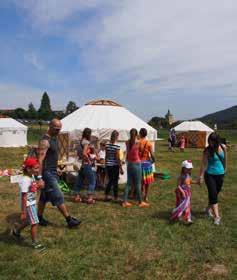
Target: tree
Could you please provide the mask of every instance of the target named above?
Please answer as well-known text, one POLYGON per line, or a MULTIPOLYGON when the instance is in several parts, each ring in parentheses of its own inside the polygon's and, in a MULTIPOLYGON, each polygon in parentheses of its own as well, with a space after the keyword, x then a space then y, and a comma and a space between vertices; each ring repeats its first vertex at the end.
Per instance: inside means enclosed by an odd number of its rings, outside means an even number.
POLYGON ((169 123, 168 123, 167 119, 159 117, 154 117, 147 123, 156 129, 163 128, 167 128, 169 127, 169 123))
POLYGON ((50 120, 52 117, 52 112, 50 102, 49 96, 48 96, 47 92, 44 92, 43 97, 42 95, 41 103, 40 107, 38 111, 39 115, 39 118, 45 120, 50 120))
POLYGON ((14 117, 18 119, 24 119, 26 116, 26 111, 22 108, 16 108, 14 112, 14 117))
POLYGON ((35 119, 33 120, 37 119, 38 115, 38 114, 33 104, 34 103, 30 103, 28 106, 28 118, 31 119, 35 119))
POLYGON ((66 116, 70 114, 76 110, 78 109, 78 108, 75 102, 71 101, 69 101, 68 105, 67 105, 65 114, 66 116))

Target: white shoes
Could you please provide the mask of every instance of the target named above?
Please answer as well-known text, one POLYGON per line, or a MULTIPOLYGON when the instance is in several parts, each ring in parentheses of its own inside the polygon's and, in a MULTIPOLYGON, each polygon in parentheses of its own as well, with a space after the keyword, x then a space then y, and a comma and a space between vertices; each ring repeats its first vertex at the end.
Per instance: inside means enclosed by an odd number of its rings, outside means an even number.
POLYGON ((214 219, 214 224, 216 225, 220 225, 221 221, 221 219, 222 218, 218 217, 214 219))
POLYGON ((205 210, 205 212, 209 219, 210 218, 214 218, 214 216, 210 208, 207 207, 205 210))

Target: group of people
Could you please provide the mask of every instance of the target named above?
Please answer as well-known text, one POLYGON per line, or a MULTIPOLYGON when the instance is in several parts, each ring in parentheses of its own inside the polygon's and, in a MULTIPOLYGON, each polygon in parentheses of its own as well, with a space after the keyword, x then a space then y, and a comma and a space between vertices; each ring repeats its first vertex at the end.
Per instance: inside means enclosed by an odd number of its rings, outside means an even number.
MULTIPOLYGON (((12 233, 17 238, 21 238, 21 232, 27 225, 31 224, 31 232, 33 248, 41 250, 45 247, 37 241, 37 224, 43 226, 47 226, 49 222, 44 217, 45 206, 47 202, 51 202, 53 206, 57 207, 59 211, 64 217, 69 228, 77 227, 81 222, 80 220, 71 216, 65 204, 63 194, 59 189, 57 168, 59 151, 58 148, 58 136, 62 127, 61 121, 57 119, 53 119, 49 125, 48 131, 39 142, 37 157, 29 157, 25 160, 23 168, 24 173, 22 179, 19 183, 21 195, 21 224, 15 226, 12 233), (36 205, 36 196, 37 190, 40 190, 40 197, 38 203, 38 211, 36 205)), ((181 220, 188 223, 192 223, 191 212, 191 183, 201 184, 205 181, 208 191, 209 204, 206 210, 208 216, 213 218, 216 225, 220 225, 220 218, 218 206, 218 195, 222 187, 227 166, 227 156, 226 147, 220 143, 220 138, 216 133, 212 133, 208 139, 208 146, 204 149, 199 179, 195 181, 191 179, 191 172, 193 165, 190 160, 185 160, 182 164, 181 174, 178 179, 176 191, 176 206, 171 215, 171 220, 181 220)), ((152 165, 155 161, 152 145, 147 139, 147 130, 143 127, 139 132, 134 128, 130 130, 130 137, 126 144, 127 182, 125 186, 124 195, 122 202, 122 206, 126 208, 133 205, 128 200, 130 190, 136 193, 137 205, 142 208, 149 207, 148 198, 149 185, 154 181, 152 165)), ((88 182, 87 196, 87 204, 95 204, 94 193, 96 181, 95 163, 100 161, 100 157, 91 142, 91 136, 92 132, 90 128, 85 128, 82 135, 78 149, 78 156, 82 161, 82 165, 78 173, 77 179, 73 189, 75 202, 81 202, 82 198, 80 192, 85 180, 88 182)), ((103 155, 108 182, 105 189, 105 200, 108 200, 111 189, 113 189, 114 200, 118 202, 118 185, 119 175, 124 173, 121 159, 120 146, 118 143, 119 132, 115 130, 111 134, 110 142, 105 144, 103 155)))
MULTIPOLYGON (((154 180, 153 175, 152 164, 155 160, 152 145, 146 138, 147 134, 147 130, 144 128, 140 129, 139 133, 134 127, 130 132, 130 137, 126 144, 127 179, 122 206, 131 208, 132 204, 128 202, 128 198, 129 192, 133 189, 137 197, 139 207, 148 207, 148 194, 149 186, 154 180)), ((87 204, 95 204, 94 193, 96 182, 96 172, 94 168, 95 162, 93 162, 102 160, 98 152, 97 154, 91 142, 91 134, 92 132, 90 128, 85 128, 82 134, 82 138, 79 143, 78 154, 79 158, 83 161, 73 190, 75 194, 74 201, 77 202, 81 202, 82 198, 80 194, 84 181, 86 179, 88 184, 87 199, 87 204)), ((105 200, 108 200, 112 187, 113 189, 114 200, 118 202, 118 187, 119 175, 124 173, 122 165, 121 154, 121 146, 118 144, 119 132, 115 130, 111 134, 110 142, 105 145, 104 157, 105 171, 108 177, 108 182, 105 191, 105 200)))
POLYGON ((178 144, 177 141, 177 136, 175 130, 176 129, 171 129, 169 133, 168 142, 168 149, 169 151, 173 151, 174 153, 174 149, 177 144, 181 152, 184 152, 186 145, 186 140, 184 135, 181 135, 178 144))

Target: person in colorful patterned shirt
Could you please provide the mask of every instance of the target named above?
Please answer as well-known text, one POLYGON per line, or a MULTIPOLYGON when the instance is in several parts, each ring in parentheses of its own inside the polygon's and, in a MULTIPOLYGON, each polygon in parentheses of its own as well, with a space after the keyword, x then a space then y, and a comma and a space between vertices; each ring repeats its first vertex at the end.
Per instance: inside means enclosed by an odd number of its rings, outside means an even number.
POLYGON ((192 224, 193 222, 191 216, 191 184, 199 184, 199 180, 192 180, 191 176, 191 172, 193 168, 193 165, 191 160, 186 160, 182 162, 182 165, 181 174, 178 179, 177 188, 175 189, 176 197, 176 206, 173 210, 171 214, 171 219, 172 221, 179 220, 184 220, 182 221, 188 224, 192 224))
POLYGON ((152 145, 147 139, 147 131, 145 128, 141 128, 139 132, 140 140, 139 139, 140 151, 141 164, 142 172, 142 193, 144 197, 143 197, 145 202, 148 202, 148 195, 149 185, 154 182, 154 179, 152 165, 155 161, 155 158, 153 154, 153 150, 152 145))

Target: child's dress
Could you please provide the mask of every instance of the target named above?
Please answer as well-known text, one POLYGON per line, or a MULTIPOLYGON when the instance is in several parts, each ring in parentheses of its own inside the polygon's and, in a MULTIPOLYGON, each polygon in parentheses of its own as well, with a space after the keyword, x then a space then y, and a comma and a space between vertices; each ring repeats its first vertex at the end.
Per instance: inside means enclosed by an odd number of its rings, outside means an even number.
POLYGON ((185 194, 185 196, 183 199, 182 194, 178 188, 177 187, 175 191, 176 195, 176 208, 174 208, 171 214, 171 220, 176 220, 182 217, 183 217, 184 221, 191 221, 191 178, 189 174, 181 177, 182 182, 181 187, 185 194))
POLYGON ((185 138, 181 138, 180 143, 180 149, 184 150, 185 148, 185 138))

